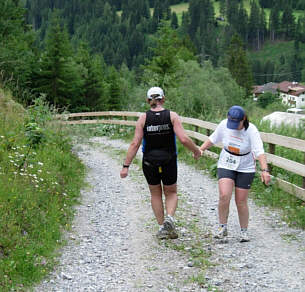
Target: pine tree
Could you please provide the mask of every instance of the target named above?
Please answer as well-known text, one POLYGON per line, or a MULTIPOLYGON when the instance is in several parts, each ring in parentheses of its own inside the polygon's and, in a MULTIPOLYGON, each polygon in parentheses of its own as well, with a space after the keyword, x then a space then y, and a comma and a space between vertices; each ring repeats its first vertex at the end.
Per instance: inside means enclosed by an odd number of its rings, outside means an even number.
POLYGON ((156 84, 158 84, 162 87, 168 87, 173 86, 178 82, 176 74, 179 63, 179 59, 187 60, 194 59, 194 55, 184 44, 178 37, 177 32, 171 28, 170 23, 164 20, 163 20, 160 25, 158 32, 155 38, 156 47, 153 49, 154 55, 152 59, 149 64, 145 66, 146 72, 147 70, 149 77, 147 78, 151 78, 154 76, 156 84))
POLYGON ((295 34, 295 19, 291 5, 287 4, 286 7, 283 12, 282 16, 281 23, 283 34, 286 40, 292 40, 295 34))
POLYGON ((261 44, 260 41, 260 31, 261 27, 260 22, 260 13, 259 8, 256 2, 257 1, 251 1, 251 8, 249 22, 249 42, 252 43, 253 47, 257 49, 257 50, 260 49, 261 44))
POLYGON ((178 20, 177 15, 174 11, 172 14, 171 21, 171 26, 173 29, 177 29, 178 27, 178 20))
POLYGON ((110 68, 109 66, 109 71, 107 80, 109 85, 108 94, 109 92, 109 102, 108 109, 111 110, 120 110, 121 108, 121 93, 120 86, 119 75, 115 68, 112 65, 110 68))
POLYGON ((81 77, 80 68, 71 56, 73 55, 71 45, 68 38, 67 30, 61 27, 58 16, 55 13, 48 33, 46 43, 46 52, 42 55, 40 63, 40 69, 37 73, 37 79, 35 88, 36 92, 47 94, 47 98, 49 102, 59 107, 64 107, 71 106, 72 108, 81 103, 83 80, 81 77))
MULTIPOLYGON (((28 85, 30 84, 33 70, 36 65, 36 58, 34 44, 34 35, 25 24, 25 10, 21 5, 18 0, 1 0, 0 3, 0 70, 1 72, 0 81, 10 79, 9 85, 14 94, 17 98, 22 97, 21 95, 28 85)), ((26 103, 31 101, 25 101, 26 103)))
POLYGON ((279 33, 280 25, 280 21, 279 17, 280 13, 278 5, 275 5, 275 6, 271 8, 269 19, 269 26, 270 36, 270 40, 275 41, 277 38, 277 34, 279 33))
POLYGON ((88 45, 85 43, 81 43, 78 49, 76 57, 76 63, 80 66, 82 75, 82 79, 84 80, 83 91, 83 105, 81 111, 84 110, 90 111, 91 110, 97 110, 102 109, 106 110, 108 107, 108 102, 105 91, 106 86, 105 81, 105 74, 103 70, 105 67, 101 59, 98 55, 94 55, 93 57, 90 55, 88 45))
POLYGON ((226 10, 227 16, 227 20, 231 26, 232 24, 234 28, 235 26, 236 28, 236 24, 238 20, 237 17, 238 5, 238 0, 229 0, 231 1, 227 1, 227 6, 226 10))
POLYGON ((246 89, 246 96, 249 97, 252 91, 253 79, 251 70, 242 42, 236 33, 232 38, 228 51, 228 68, 232 76, 236 80, 237 84, 246 89))
POLYGON ((226 8, 227 10, 226 4, 226 0, 220 0, 219 3, 219 8, 220 14, 224 19, 226 15, 226 8))
POLYGON ((236 25, 236 30, 242 38, 243 42, 247 42, 248 36, 248 15, 246 10, 243 6, 242 2, 241 2, 238 9, 236 25))

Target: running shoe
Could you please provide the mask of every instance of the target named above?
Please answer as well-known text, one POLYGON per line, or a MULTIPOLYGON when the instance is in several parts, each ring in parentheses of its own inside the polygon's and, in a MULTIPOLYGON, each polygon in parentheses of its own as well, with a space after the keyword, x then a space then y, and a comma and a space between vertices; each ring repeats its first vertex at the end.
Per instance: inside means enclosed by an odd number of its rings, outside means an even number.
POLYGON ((228 233, 228 232, 226 227, 222 227, 220 226, 217 231, 215 235, 214 234, 214 238, 219 239, 224 239, 224 237, 227 237, 228 233))
POLYGON ((170 239, 174 239, 178 238, 178 234, 177 234, 173 218, 172 217, 168 215, 165 219, 163 224, 166 231, 167 230, 169 234, 169 237, 170 239))
POLYGON ((158 239, 168 239, 169 237, 169 232, 163 227, 165 226, 161 226, 158 231, 156 235, 158 239))
POLYGON ((241 230, 240 237, 240 242, 249 242, 250 240, 247 230, 241 230))

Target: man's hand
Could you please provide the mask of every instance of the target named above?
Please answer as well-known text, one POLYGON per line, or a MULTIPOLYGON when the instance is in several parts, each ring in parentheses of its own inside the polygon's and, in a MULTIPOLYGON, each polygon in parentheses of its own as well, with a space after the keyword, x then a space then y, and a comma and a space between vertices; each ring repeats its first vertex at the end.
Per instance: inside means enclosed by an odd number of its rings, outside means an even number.
POLYGON ((120 172, 120 177, 123 178, 127 177, 128 175, 128 168, 125 167, 124 166, 120 172))

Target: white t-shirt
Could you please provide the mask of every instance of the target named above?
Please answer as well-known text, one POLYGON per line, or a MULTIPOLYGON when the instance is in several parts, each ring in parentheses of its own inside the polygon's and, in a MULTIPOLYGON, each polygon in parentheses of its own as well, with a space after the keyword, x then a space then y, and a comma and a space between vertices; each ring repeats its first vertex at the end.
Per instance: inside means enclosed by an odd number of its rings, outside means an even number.
POLYGON ((209 140, 214 144, 221 142, 225 148, 221 151, 217 167, 222 168, 232 169, 241 172, 255 172, 255 167, 256 165, 255 160, 259 155, 264 154, 263 142, 262 141, 258 130, 254 124, 250 123, 248 129, 234 130, 227 128, 227 118, 226 120, 221 121, 214 132, 209 136, 209 140), (233 153, 240 154, 244 154, 249 153, 249 154, 242 156, 233 155, 224 150, 226 149, 233 153))

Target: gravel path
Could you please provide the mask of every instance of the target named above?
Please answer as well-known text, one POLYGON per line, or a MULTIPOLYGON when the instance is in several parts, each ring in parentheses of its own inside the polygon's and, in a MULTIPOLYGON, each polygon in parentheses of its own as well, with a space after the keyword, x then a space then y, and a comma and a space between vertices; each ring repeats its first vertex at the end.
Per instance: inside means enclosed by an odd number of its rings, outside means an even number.
POLYGON ((49 277, 34 289, 39 292, 64 291, 146 292, 179 291, 267 291, 305 291, 305 231, 288 228, 280 219, 279 215, 272 213, 266 208, 258 208, 250 200, 250 223, 251 241, 247 243, 239 243, 236 235, 239 229, 236 208, 232 201, 229 223, 229 243, 223 244, 212 239, 211 232, 217 225, 217 182, 208 175, 180 162, 178 171, 179 205, 176 215, 180 237, 175 240, 159 242, 155 237, 157 226, 151 209, 149 192, 141 171, 136 164, 132 165, 129 177, 123 180, 118 177, 122 160, 119 156, 119 152, 125 153, 128 146, 123 141, 104 138, 90 138, 90 143, 76 145, 74 150, 88 168, 87 182, 90 186, 82 191, 82 204, 76 207, 76 214, 72 231, 67 235, 68 243, 61 252, 60 263, 49 277), (209 255, 206 271, 202 271, 203 265, 196 264, 195 252, 209 255))

